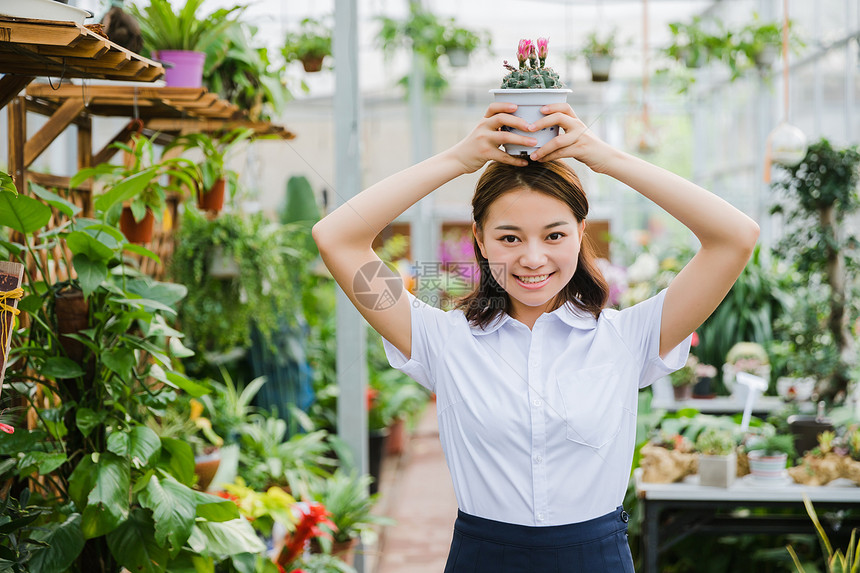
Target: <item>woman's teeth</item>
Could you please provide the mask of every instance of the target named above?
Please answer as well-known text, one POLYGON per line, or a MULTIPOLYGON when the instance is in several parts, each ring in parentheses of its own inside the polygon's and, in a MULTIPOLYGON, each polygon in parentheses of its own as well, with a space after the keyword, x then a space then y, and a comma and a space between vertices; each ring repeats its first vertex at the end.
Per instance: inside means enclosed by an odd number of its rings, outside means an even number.
POLYGON ((544 275, 534 276, 530 277, 518 276, 516 277, 523 282, 528 283, 537 283, 541 282, 545 280, 549 277, 549 273, 544 275))

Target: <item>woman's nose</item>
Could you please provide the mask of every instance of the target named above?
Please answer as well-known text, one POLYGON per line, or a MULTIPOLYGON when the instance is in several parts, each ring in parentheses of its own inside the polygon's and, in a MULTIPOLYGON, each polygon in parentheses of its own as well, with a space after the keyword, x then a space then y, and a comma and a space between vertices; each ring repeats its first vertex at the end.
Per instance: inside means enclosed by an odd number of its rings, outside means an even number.
POLYGON ((520 260, 521 265, 526 268, 537 269, 544 265, 546 261, 546 256, 540 244, 527 244, 520 260))

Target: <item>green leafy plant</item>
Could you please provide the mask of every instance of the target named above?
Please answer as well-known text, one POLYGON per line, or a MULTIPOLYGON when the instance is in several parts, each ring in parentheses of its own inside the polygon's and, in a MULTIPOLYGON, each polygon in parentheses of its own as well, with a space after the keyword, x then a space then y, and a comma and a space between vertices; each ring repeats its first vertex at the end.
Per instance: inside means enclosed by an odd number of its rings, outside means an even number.
POLYGON ((373 513, 373 507, 379 494, 370 495, 368 491, 372 478, 368 475, 359 476, 339 468, 332 475, 323 480, 318 481, 310 493, 312 499, 323 504, 330 513, 330 518, 335 527, 330 529, 331 538, 324 536, 319 538, 320 544, 326 553, 330 552, 332 542, 345 542, 358 537, 364 532, 369 530, 375 525, 394 525, 394 520, 373 513))
POLYGON ((185 188, 195 189, 200 178, 200 173, 194 163, 187 159, 179 157, 157 159, 154 146, 157 134, 149 138, 139 135, 134 135, 131 140, 131 145, 118 142, 112 146, 127 152, 129 160, 128 164, 103 163, 91 168, 82 169, 70 179, 70 187, 76 187, 90 178, 105 182, 105 192, 94 200, 95 210, 114 222, 118 216, 118 208, 128 201, 135 220, 140 221, 145 217, 147 210, 151 211, 157 220, 161 219, 166 203, 167 192, 183 193, 185 188))
POLYGON ((467 53, 471 53, 483 45, 490 46, 490 39, 483 36, 478 32, 458 26, 452 22, 451 25, 447 26, 443 34, 442 45, 446 55, 454 51, 461 50, 467 53))
POLYGON ((703 430, 698 436, 695 443, 695 447, 697 451, 705 455, 716 456, 723 456, 731 454, 734 450, 736 444, 731 432, 714 427, 710 427, 703 430))
POLYGON ((672 385, 675 387, 689 386, 695 384, 697 380, 696 367, 698 365, 698 361, 696 357, 690 354, 684 366, 678 370, 673 372, 669 375, 672 385))
MULTIPOLYGON (((860 568, 860 546, 857 542, 857 529, 852 530, 849 543, 844 553, 839 549, 834 549, 818 518, 817 514, 811 501, 805 492, 803 498, 805 508, 815 527, 825 560, 827 573, 856 573, 860 568)), ((793 547, 790 544, 786 547, 799 573, 806 573, 793 547)))
POLYGON ((254 129, 239 127, 215 137, 205 133, 190 133, 181 135, 176 138, 166 147, 165 151, 180 146, 183 150, 195 149, 203 153, 203 160, 196 163, 200 171, 202 185, 196 187, 198 192, 207 193, 219 179, 225 179, 232 197, 234 195, 239 182, 238 173, 226 167, 226 162, 239 146, 254 136, 254 129))
POLYGON ((254 38, 257 34, 257 28, 240 21, 236 21, 221 32, 219 41, 211 43, 207 49, 203 75, 203 82, 210 92, 219 94, 223 99, 234 103, 241 109, 246 111, 251 121, 264 121, 281 113, 292 95, 281 75, 281 68, 272 62, 267 46, 255 46, 254 38))
POLYGON ((323 21, 305 17, 300 24, 300 29, 296 32, 287 32, 283 52, 287 62, 315 60, 322 61, 324 57, 332 55, 332 46, 331 27, 323 21))
POLYGON ((582 48, 582 54, 587 57, 596 56, 603 56, 614 57, 617 46, 616 32, 613 31, 602 37, 596 31, 592 31, 586 37, 585 43, 582 48))
POLYGON ((44 542, 38 540, 38 527, 33 524, 42 515, 47 512, 48 508, 29 504, 30 494, 29 489, 24 489, 17 500, 8 495, 0 501, 0 571, 9 571, 13 573, 26 573, 31 571, 28 564, 35 548, 47 546, 44 542))
POLYGON ((838 395, 844 395, 848 382, 848 365, 853 362, 852 339, 849 328, 850 318, 849 298, 851 285, 857 274, 857 238, 847 227, 847 219, 860 208, 857 186, 859 180, 860 152, 854 147, 836 149, 824 138, 811 144, 804 159, 794 167, 780 167, 781 175, 772 185, 778 196, 770 212, 784 215, 788 231, 776 246, 776 252, 785 259, 794 263, 798 272, 797 281, 800 285, 812 283, 820 285, 829 295, 822 308, 815 309, 822 317, 805 338, 810 341, 817 331, 826 330, 830 335, 830 345, 838 359, 819 389, 823 396, 833 399, 838 395))
POLYGON ((206 0, 186 0, 184 6, 176 13, 170 0, 150 0, 149 5, 142 9, 133 4, 128 7, 139 23, 144 40, 144 46, 151 52, 163 50, 185 50, 206 52, 212 45, 221 41, 221 34, 235 23, 235 18, 245 9, 240 6, 219 9, 206 16, 200 16, 197 12, 206 0))
POLYGON ((271 344, 271 337, 284 319, 292 324, 296 322, 296 311, 301 305, 301 275, 311 255, 294 245, 300 244, 299 227, 281 225, 270 222, 262 214, 248 216, 238 213, 224 213, 210 221, 192 206, 186 209, 182 227, 177 234, 171 269, 174 280, 189 287, 189 294, 180 307, 180 319, 194 349, 203 352, 222 354, 234 348, 250 348, 252 327, 258 328, 266 344, 271 344), (211 276, 212 254, 217 250, 238 265, 238 277, 227 280, 211 276))
POLYGON ((29 316, 29 326, 19 331, 7 374, 16 399, 25 401, 35 417, 35 430, 20 429, 0 443, 0 457, 15 464, 6 470, 16 488, 27 482, 35 488, 33 498, 49 510, 39 519, 39 540, 46 544, 32 551, 29 567, 41 573, 106 573, 121 568, 164 573, 172 563, 190 560, 192 554, 213 566, 216 557, 205 548, 218 546, 219 558, 264 548, 232 503, 192 490, 194 469, 193 448, 183 440, 160 437, 143 423, 176 401, 181 393, 199 397, 209 389, 184 375, 175 354, 183 349, 181 333, 168 325, 186 288, 153 280, 128 266, 122 254, 128 250, 158 259, 146 249, 128 244, 118 229, 101 221, 77 218, 78 208, 48 189, 30 187, 38 198, 0 191, 0 222, 23 234, 23 244, 2 243, 15 259, 30 265, 24 286, 26 295, 18 306, 29 316), (42 277, 50 277, 41 254, 67 251, 72 257, 47 255, 55 271, 79 278, 52 284, 42 277), (45 227, 56 216, 56 228, 45 227), (47 399, 36 399, 39 387, 47 399), (227 545, 219 537, 231 538, 227 545))
MULTIPOLYGON (((713 34, 706 31, 706 25, 700 16, 694 16, 689 23, 681 22, 673 22, 668 24, 672 38, 672 42, 665 50, 665 54, 671 58, 683 62, 687 67, 697 68, 713 60, 720 60, 727 47, 725 32, 713 34)), ((719 30, 723 27, 719 21, 714 21, 713 26, 719 30)))
POLYGON ((794 436, 787 434, 773 434, 767 433, 750 440, 744 447, 746 452, 761 451, 764 456, 773 456, 783 453, 792 458, 796 457, 797 453, 794 446, 794 436))

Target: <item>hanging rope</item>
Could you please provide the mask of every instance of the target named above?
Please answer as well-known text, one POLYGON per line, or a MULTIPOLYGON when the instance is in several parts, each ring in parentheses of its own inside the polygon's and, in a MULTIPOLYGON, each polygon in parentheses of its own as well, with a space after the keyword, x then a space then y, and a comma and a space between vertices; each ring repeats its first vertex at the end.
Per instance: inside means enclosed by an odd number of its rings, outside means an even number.
POLYGON ((6 312, 11 313, 13 319, 21 313, 19 309, 6 302, 12 300, 19 300, 23 297, 24 293, 23 289, 19 287, 11 291, 0 291, 0 349, 4 354, 5 360, 5 352, 9 337, 9 331, 11 326, 11 322, 7 325, 6 317, 1 313, 6 312))

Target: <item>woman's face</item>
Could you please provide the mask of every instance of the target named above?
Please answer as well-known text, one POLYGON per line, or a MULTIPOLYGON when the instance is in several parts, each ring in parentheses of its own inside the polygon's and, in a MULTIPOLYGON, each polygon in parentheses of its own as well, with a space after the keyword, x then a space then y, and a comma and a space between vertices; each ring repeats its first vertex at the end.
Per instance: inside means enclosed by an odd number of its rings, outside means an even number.
POLYGON ((506 193, 492 203, 481 230, 472 224, 482 254, 489 262, 493 277, 511 297, 513 316, 521 320, 525 316, 554 310, 555 297, 568 283, 575 274, 585 222, 578 222, 568 204, 548 195, 523 188, 506 193))

